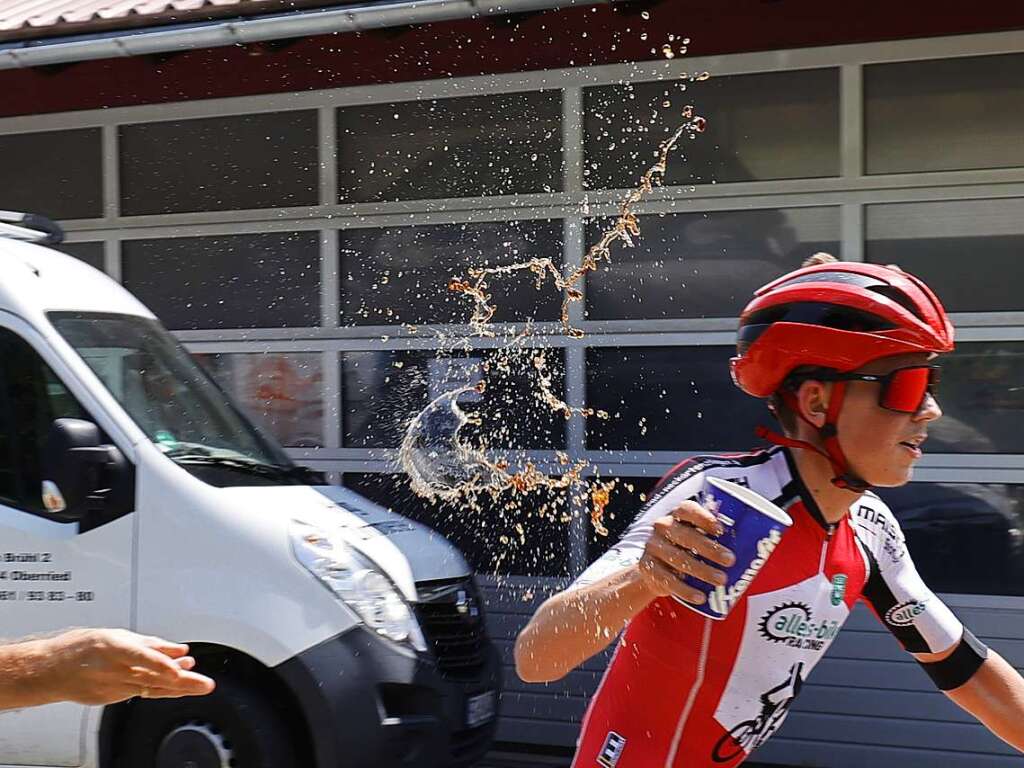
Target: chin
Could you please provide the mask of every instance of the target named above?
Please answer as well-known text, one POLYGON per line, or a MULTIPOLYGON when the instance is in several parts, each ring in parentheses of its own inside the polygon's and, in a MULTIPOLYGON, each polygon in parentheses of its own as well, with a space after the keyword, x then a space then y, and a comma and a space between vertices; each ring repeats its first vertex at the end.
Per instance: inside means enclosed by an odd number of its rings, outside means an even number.
POLYGON ((892 470, 892 468, 885 472, 881 472, 877 478, 868 481, 872 486, 885 488, 898 487, 902 486, 910 482, 913 476, 914 469, 912 465, 902 472, 892 470))

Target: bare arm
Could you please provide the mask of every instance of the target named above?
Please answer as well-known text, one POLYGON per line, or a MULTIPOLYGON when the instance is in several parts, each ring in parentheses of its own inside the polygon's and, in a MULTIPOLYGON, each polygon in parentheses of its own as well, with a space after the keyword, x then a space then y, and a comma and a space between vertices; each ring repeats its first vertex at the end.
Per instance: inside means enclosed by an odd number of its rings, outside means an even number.
POLYGON ((213 690, 213 680, 191 671, 196 662, 188 653, 187 646, 118 629, 84 629, 69 631, 53 637, 0 645, 0 709, 22 708, 64 701, 72 701, 92 705, 108 704, 138 696, 157 698, 204 694, 213 690))
POLYGON ((584 661, 607 647, 628 622, 656 598, 671 595, 695 604, 703 602, 705 595, 681 581, 681 575, 690 574, 712 583, 722 583, 723 574, 695 557, 693 552, 725 565, 731 564, 732 554, 706 536, 699 528, 709 533, 720 534, 720 526, 711 514, 694 502, 685 502, 670 515, 656 521, 640 562, 616 572, 592 584, 555 595, 543 604, 517 638, 514 652, 517 674, 526 682, 549 682, 561 678, 584 661))
POLYGON ((637 567, 631 566, 588 586, 554 595, 543 604, 517 638, 514 654, 517 673, 525 682, 547 682, 560 679, 584 661, 607 647, 629 621, 656 597, 649 590, 637 567))
MULTIPOLYGON (((1018 750, 1024 752, 1024 680, 1018 672, 1000 656, 990 649, 987 658, 970 679, 962 686, 945 692, 948 697, 976 718, 994 734, 1018 750)), ((951 649, 943 654, 934 654, 929 658, 918 655, 919 660, 936 661, 951 653, 951 649)))

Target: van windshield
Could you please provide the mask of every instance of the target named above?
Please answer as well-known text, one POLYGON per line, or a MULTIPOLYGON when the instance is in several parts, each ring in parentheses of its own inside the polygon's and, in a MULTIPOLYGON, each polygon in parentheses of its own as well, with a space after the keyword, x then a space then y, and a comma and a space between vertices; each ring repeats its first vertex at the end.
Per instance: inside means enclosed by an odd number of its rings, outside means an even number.
POLYGON ((93 313, 54 312, 47 315, 55 328, 78 353, 137 424, 166 456, 190 468, 199 465, 234 468, 239 471, 272 470, 285 475, 297 469, 280 447, 263 436, 177 341, 158 321, 136 316, 93 313))

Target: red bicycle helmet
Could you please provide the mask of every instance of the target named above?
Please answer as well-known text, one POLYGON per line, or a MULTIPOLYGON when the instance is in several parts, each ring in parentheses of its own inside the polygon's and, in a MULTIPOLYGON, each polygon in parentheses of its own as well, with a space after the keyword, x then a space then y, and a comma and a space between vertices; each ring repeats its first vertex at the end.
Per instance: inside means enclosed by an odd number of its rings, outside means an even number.
MULTIPOLYGON (((872 264, 835 261, 798 269, 760 288, 741 314, 737 339, 737 355, 730 361, 733 380, 745 393, 762 398, 778 393, 788 401, 793 395, 782 390, 783 383, 796 369, 809 366, 849 373, 878 358, 907 353, 946 353, 953 350, 954 330, 940 301, 920 279, 898 269, 872 264)), ((759 427, 758 434, 776 443, 815 450, 828 458, 838 474, 832 483, 855 490, 865 490, 869 485, 851 473, 837 441, 836 422, 845 390, 845 382, 835 382, 824 427, 819 428, 826 451, 759 427)))

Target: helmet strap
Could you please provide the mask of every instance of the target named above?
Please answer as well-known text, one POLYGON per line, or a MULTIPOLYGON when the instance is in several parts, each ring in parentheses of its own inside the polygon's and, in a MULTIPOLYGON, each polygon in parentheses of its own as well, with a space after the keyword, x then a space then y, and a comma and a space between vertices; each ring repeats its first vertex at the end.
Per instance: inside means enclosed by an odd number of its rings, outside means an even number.
POLYGON ((820 428, 802 414, 795 393, 784 389, 779 394, 783 401, 796 415, 818 431, 824 446, 824 450, 807 441, 792 438, 758 425, 755 431, 758 436, 775 444, 786 447, 811 450, 828 460, 836 474, 830 481, 837 487, 855 492, 863 492, 870 488, 869 484, 853 473, 839 443, 837 428, 838 417, 845 395, 846 381, 834 381, 824 424, 820 428))

